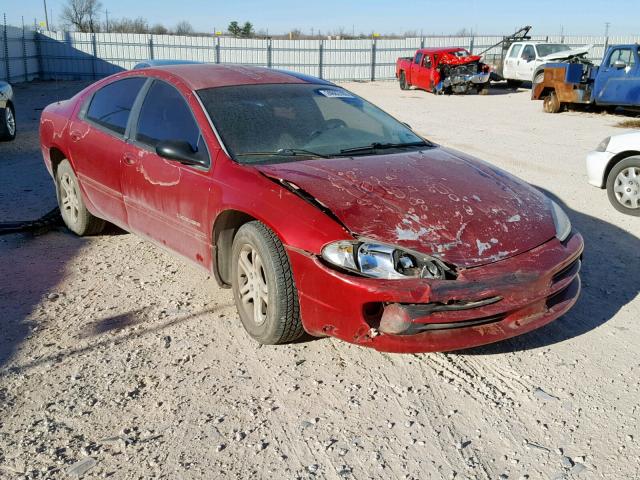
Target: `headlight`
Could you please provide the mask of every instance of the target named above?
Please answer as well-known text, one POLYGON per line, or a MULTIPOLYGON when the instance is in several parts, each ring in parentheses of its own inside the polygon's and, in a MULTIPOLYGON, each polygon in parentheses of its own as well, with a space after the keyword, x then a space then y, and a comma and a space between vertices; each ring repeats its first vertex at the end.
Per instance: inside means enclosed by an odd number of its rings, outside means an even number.
POLYGON ((605 152, 607 148, 610 141, 611 137, 606 137, 605 139, 600 142, 596 148, 596 151, 601 152, 605 152))
POLYGON ((554 201, 550 200, 551 210, 555 226, 556 232, 556 236, 560 241, 564 241, 570 234, 572 229, 571 223, 568 217, 561 207, 554 201))
POLYGON ((325 246, 322 251, 322 258, 332 264, 341 268, 359 273, 373 278, 394 279, 420 278, 437 279, 446 279, 446 273, 451 271, 445 264, 438 260, 423 254, 398 247, 379 243, 372 241, 338 241, 325 246))

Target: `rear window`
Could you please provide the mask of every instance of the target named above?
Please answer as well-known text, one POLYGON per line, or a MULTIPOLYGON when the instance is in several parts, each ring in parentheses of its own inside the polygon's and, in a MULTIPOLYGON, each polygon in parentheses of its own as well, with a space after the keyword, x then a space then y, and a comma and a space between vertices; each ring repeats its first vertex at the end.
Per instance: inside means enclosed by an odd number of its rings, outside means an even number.
POLYGON ((100 89, 94 94, 86 114, 88 119, 122 136, 125 132, 131 109, 136 98, 140 90, 146 79, 141 77, 134 77, 121 80, 111 83, 100 89))

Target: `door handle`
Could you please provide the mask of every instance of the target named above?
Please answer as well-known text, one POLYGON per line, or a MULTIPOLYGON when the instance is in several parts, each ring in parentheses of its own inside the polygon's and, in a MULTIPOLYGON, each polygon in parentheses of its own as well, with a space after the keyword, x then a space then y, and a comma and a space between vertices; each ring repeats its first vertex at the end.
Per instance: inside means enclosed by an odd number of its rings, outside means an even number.
POLYGON ((71 131, 70 134, 71 139, 74 141, 78 141, 81 139, 82 135, 79 131, 71 131))
POLYGON ((132 165, 136 163, 136 161, 135 157, 129 154, 124 154, 123 159, 124 163, 128 165, 132 165))

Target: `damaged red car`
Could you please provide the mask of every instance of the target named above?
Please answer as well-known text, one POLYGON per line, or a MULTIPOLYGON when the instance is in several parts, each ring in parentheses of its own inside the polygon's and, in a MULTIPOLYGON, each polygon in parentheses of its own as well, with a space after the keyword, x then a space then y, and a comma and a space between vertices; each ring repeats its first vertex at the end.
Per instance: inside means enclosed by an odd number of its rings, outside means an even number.
POLYGON ((454 350, 498 341, 538 328, 565 313, 577 300, 583 240, 560 207, 533 187, 484 162, 430 142, 367 101, 332 83, 295 73, 252 67, 209 65, 176 65, 124 72, 94 83, 71 99, 47 106, 41 117, 40 132, 43 157, 54 181, 65 225, 79 235, 97 234, 108 221, 177 253, 214 275, 220 285, 232 288, 239 316, 247 332, 260 343, 271 344, 293 341, 306 331, 315 336, 330 336, 383 351, 416 352, 454 350))
POLYGON ((482 63, 481 56, 473 55, 464 48, 454 47, 447 47, 443 48, 423 48, 416 51, 413 57, 403 57, 398 59, 396 63, 396 77, 402 90, 406 90, 413 87, 439 94, 466 94, 473 91, 485 95, 489 93, 490 79, 491 74, 489 65, 482 63))

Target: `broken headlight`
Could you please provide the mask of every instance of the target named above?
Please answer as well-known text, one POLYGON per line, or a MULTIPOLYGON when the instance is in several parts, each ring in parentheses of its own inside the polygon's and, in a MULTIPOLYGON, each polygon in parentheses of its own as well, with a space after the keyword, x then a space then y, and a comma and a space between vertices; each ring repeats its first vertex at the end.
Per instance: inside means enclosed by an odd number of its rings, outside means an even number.
POLYGON ((353 271, 369 277, 387 279, 425 278, 432 279, 446 279, 446 273, 451 270, 439 260, 423 254, 398 247, 370 241, 338 241, 325 246, 322 251, 322 258, 331 264, 349 271, 353 271))
POLYGON ((572 228, 571 223, 568 217, 562 208, 554 201, 550 200, 551 211, 555 226, 556 232, 556 236, 560 241, 564 241, 570 235, 572 228))

